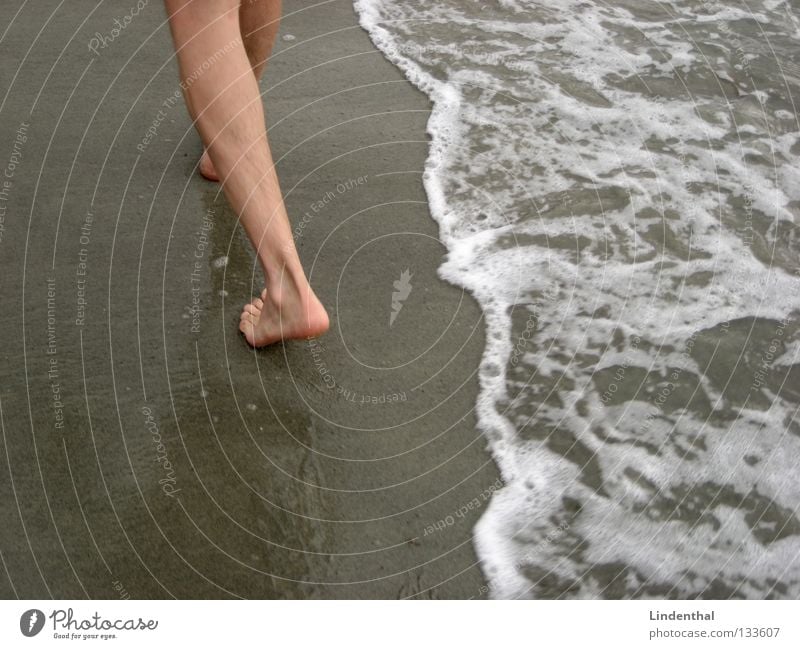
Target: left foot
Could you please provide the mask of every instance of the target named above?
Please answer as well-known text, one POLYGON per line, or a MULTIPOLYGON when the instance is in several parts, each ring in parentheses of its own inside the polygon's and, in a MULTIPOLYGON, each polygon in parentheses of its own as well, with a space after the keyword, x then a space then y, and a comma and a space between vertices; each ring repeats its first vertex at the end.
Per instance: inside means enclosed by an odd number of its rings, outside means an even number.
POLYGON ((298 292, 289 290, 285 294, 280 304, 264 288, 260 298, 256 298, 244 307, 240 319, 240 330, 252 347, 262 347, 283 340, 312 338, 321 335, 329 329, 329 318, 323 306, 310 288, 298 292))

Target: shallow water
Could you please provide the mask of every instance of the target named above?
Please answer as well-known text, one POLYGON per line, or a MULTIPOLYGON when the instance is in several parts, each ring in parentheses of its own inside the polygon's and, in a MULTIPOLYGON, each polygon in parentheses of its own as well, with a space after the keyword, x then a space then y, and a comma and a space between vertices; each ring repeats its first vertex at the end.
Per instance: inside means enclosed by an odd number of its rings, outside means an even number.
POLYGON ((800 364, 800 227, 800 136, 795 102, 800 86, 800 4, 776 0, 749 3, 589 1, 488 0, 484 2, 355 0, 361 20, 375 44, 434 100, 425 188, 449 254, 441 276, 473 293, 485 311, 488 344, 481 367, 480 423, 507 484, 495 497, 477 527, 477 548, 494 597, 800 597, 800 489, 795 468, 800 446, 800 364))

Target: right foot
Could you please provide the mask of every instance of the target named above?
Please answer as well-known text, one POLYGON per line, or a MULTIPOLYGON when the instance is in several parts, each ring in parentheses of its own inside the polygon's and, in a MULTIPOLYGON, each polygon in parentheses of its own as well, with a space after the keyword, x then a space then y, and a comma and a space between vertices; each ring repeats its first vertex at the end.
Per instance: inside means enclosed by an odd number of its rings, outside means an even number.
POLYGON ((219 181, 219 177, 215 169, 207 150, 204 150, 199 165, 199 170, 202 176, 208 180, 216 182, 219 181))
POLYGON ((256 298, 244 307, 240 319, 240 330, 252 347, 262 347, 283 340, 312 338, 321 335, 329 329, 329 318, 323 306, 309 287, 300 291, 285 291, 280 305, 264 288, 260 298, 256 298))

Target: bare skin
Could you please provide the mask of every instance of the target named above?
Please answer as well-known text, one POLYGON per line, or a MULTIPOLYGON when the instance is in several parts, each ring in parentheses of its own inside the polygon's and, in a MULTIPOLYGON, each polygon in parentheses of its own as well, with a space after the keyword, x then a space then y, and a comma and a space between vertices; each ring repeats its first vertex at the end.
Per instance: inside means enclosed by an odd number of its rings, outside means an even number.
MULTIPOLYGON (((241 0, 239 11, 240 29, 246 52, 257 82, 260 80, 272 50, 279 27, 280 21, 282 0, 241 0)), ((203 151, 199 164, 199 170, 202 176, 208 180, 215 182, 220 180, 207 149, 203 151)))
MULTIPOLYGON (((274 38, 274 30, 257 37, 258 29, 244 36, 240 21, 245 0, 220 0, 165 0, 173 38, 176 48, 186 104, 231 206, 237 214, 256 252, 264 274, 266 286, 260 297, 243 308, 239 327, 250 345, 259 347, 283 340, 314 337, 326 332, 330 324, 327 313, 308 283, 296 251, 266 133, 263 108, 256 75, 260 74, 274 38)), ((276 0, 255 0, 246 10, 246 15, 261 7, 262 15, 279 15, 280 5, 276 0)))

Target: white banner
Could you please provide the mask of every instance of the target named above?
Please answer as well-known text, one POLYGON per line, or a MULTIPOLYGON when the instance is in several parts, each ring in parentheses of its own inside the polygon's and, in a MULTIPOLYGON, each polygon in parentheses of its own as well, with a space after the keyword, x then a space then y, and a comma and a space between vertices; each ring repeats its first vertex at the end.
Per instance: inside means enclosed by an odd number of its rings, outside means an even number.
POLYGON ((596 601, 441 601, 156 601, 5 601, 0 604, 0 647, 72 646, 157 647, 180 647, 192 643, 223 646, 326 647, 334 640, 355 648, 383 649, 433 646, 494 648, 523 646, 538 647, 581 642, 593 647, 692 646, 734 647, 798 647, 798 603, 790 601, 765 602, 720 601, 710 602, 596 601))

